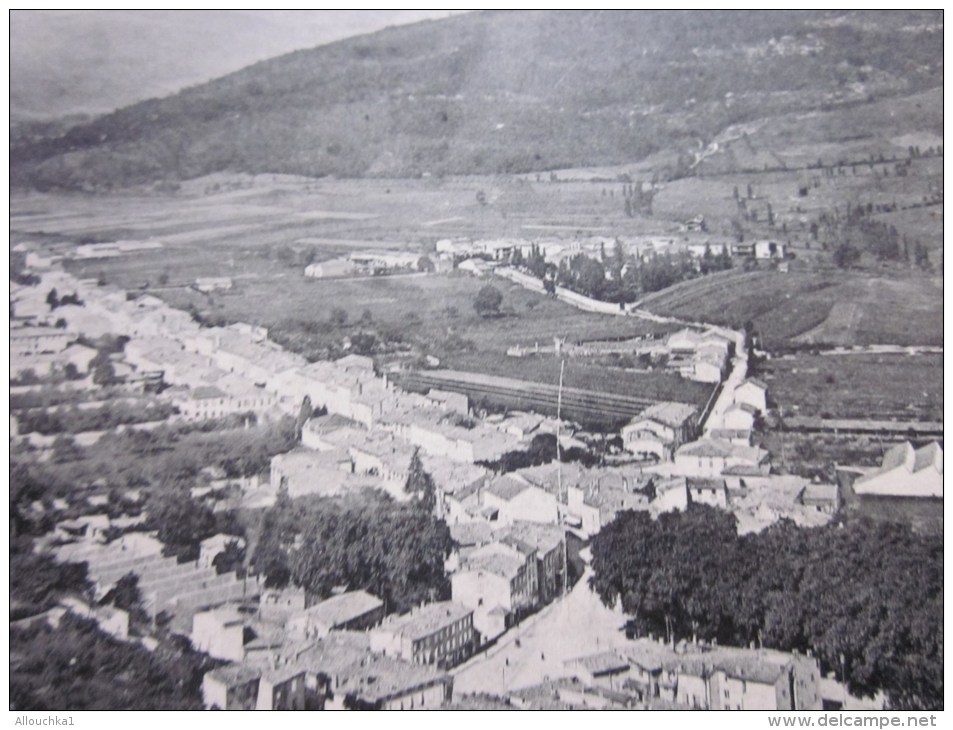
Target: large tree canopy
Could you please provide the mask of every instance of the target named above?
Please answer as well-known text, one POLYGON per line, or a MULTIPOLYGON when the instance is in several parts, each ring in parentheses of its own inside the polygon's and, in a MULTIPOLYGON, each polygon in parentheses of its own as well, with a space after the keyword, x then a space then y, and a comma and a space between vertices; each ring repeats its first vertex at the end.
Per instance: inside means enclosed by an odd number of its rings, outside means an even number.
POLYGON ((680 638, 699 637, 737 646, 760 641, 764 646, 785 650, 814 651, 826 671, 845 672, 851 691, 866 694, 886 690, 893 708, 942 708, 942 539, 921 535, 902 525, 860 521, 814 529, 802 529, 783 521, 760 533, 738 537, 733 516, 707 507, 694 507, 686 513, 665 514, 655 522, 645 513, 624 512, 592 539, 594 577, 590 583, 608 606, 620 601, 638 631, 680 638))
POLYGON ((474 308, 481 317, 489 317, 498 315, 503 299, 501 292, 495 287, 489 284, 482 287, 479 291, 474 301, 474 308))
POLYGON ((324 498, 280 499, 264 517, 261 536, 253 558, 256 569, 267 576, 269 583, 279 585, 290 580, 317 595, 327 597, 336 586, 367 590, 383 599, 389 611, 404 611, 420 603, 449 597, 449 583, 443 566, 451 546, 449 530, 444 522, 434 518, 419 499, 401 504, 368 491, 361 495, 343 499, 324 498))

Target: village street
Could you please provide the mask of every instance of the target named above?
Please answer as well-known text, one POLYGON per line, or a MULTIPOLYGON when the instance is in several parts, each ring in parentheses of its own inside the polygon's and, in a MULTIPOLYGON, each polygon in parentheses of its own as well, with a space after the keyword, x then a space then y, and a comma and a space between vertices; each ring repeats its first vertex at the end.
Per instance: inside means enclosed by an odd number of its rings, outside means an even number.
POLYGON ((594 653, 625 643, 624 627, 625 617, 621 612, 606 608, 588 586, 591 570, 587 569, 568 595, 552 604, 509 631, 486 653, 481 653, 454 671, 455 692, 466 693, 487 692, 497 694, 568 674, 563 664, 566 660, 594 653))
POLYGON ((747 375, 747 353, 744 334, 741 332, 722 327, 714 327, 713 330, 720 335, 729 338, 734 342, 735 354, 731 361, 731 368, 727 376, 722 383, 721 390, 708 416, 702 425, 704 433, 707 437, 712 429, 722 428, 725 414, 734 401, 734 391, 745 379, 747 375))

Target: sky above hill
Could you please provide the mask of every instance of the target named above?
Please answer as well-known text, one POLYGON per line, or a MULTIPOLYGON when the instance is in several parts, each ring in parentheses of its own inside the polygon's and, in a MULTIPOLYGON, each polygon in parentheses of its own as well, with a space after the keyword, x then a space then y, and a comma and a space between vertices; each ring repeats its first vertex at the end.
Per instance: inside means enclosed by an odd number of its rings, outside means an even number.
POLYGON ((305 10, 153 11, 60 11, 12 10, 10 17, 10 96, 12 120, 41 119, 77 113, 100 114, 148 98, 167 95, 270 57, 401 24, 448 16, 453 11, 422 10, 410 11, 309 11, 305 10))

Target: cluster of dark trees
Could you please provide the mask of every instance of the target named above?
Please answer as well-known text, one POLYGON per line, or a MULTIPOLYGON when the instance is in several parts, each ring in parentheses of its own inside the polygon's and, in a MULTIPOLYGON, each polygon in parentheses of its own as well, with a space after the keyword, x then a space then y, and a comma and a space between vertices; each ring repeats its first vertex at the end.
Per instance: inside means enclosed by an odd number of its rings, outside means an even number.
POLYGON ((59 307, 68 305, 83 306, 83 301, 79 299, 77 292, 60 296, 55 288, 52 288, 45 299, 52 311, 59 307))
MULTIPOLYGON (((316 248, 308 246, 304 247, 292 247, 286 244, 281 244, 275 251, 275 258, 280 262, 285 265, 297 268, 308 266, 315 261, 318 252, 316 248)), ((270 259, 271 253, 271 249, 265 248, 263 254, 270 259)))
POLYGON ((529 445, 525 450, 507 452, 494 462, 481 462, 482 466, 494 472, 503 474, 522 469, 549 463, 559 459, 564 462, 579 462, 588 467, 593 466, 600 461, 600 456, 588 450, 577 447, 561 450, 557 449, 557 440, 555 435, 546 433, 534 436, 529 445))
POLYGON ((838 241, 832 252, 832 261, 841 268, 847 268, 856 264, 864 253, 868 253, 878 261, 896 261, 905 262, 928 271, 931 267, 928 249, 918 240, 900 234, 896 227, 874 218, 875 213, 894 211, 897 204, 880 204, 852 205, 848 203, 843 216, 838 209, 824 212, 810 226, 811 237, 816 241, 821 237, 827 241, 838 241))
MULTIPOLYGON (((727 249, 716 255, 708 248, 698 262, 686 252, 674 254, 656 254, 644 260, 633 256, 627 256, 621 243, 617 241, 613 253, 604 253, 601 261, 580 253, 568 260, 563 259, 557 268, 544 265, 542 278, 545 284, 558 285, 592 298, 610 302, 631 303, 646 294, 661 290, 682 281, 699 276, 732 268, 732 261, 727 249)), ((529 272, 538 275, 539 266, 538 259, 531 258, 526 267, 529 272)))
POLYGON ((627 217, 633 217, 640 214, 648 216, 652 216, 652 205, 656 190, 654 184, 647 190, 644 189, 644 185, 640 180, 633 184, 623 185, 624 211, 627 217))
POLYGON ((513 266, 524 269, 537 278, 543 279, 546 275, 549 268, 544 255, 537 245, 533 244, 528 255, 524 257, 521 249, 517 248, 514 252, 511 262, 513 266))
POLYGON ((135 572, 130 572, 119 579, 99 602, 100 606, 112 606, 128 613, 130 621, 130 632, 134 635, 147 635, 152 622, 143 605, 142 595, 139 585, 139 577, 135 572))
POLYGON ((109 430, 118 426, 167 419, 175 409, 168 403, 149 403, 144 406, 138 406, 116 403, 86 410, 75 406, 51 411, 44 409, 22 411, 17 415, 19 431, 23 433, 34 432, 45 435, 64 433, 79 433, 89 431, 109 430))
POLYGON ((192 498, 188 489, 180 487, 159 492, 151 496, 147 504, 148 514, 148 528, 157 531, 157 538, 164 543, 164 554, 177 557, 180 562, 196 560, 199 556, 201 541, 220 533, 244 537, 244 529, 235 518, 234 513, 227 511, 215 512, 205 503, 192 498))
POLYGON ((264 516, 259 540, 252 557, 254 567, 271 586, 282 586, 291 582, 318 596, 327 597, 338 586, 366 590, 384 600, 388 611, 405 611, 423 602, 446 599, 451 593, 443 562, 450 553, 451 539, 448 527, 428 510, 425 498, 399 504, 372 489, 359 494, 344 498, 305 497, 292 501, 285 493, 279 494, 278 501, 264 516))
POLYGON ((423 321, 417 313, 413 312, 396 321, 375 320, 369 309, 364 309, 356 320, 345 308, 333 306, 326 319, 310 318, 287 318, 280 320, 269 328, 269 337, 284 348, 302 355, 311 361, 337 359, 349 353, 355 353, 368 356, 389 353, 406 348, 416 328, 422 327, 423 321))
POLYGON ((18 536, 14 533, 11 537, 9 568, 11 621, 34 615, 53 607, 62 593, 86 594, 91 588, 85 564, 59 563, 48 555, 35 552, 33 539, 28 536, 18 536))
MULTIPOLYGON (((200 687, 204 673, 221 663, 192 650, 187 640, 161 635, 157 648, 151 652, 134 643, 121 642, 99 630, 95 622, 66 613, 55 629, 42 618, 32 621, 26 620, 54 607, 64 596, 71 595, 89 601, 93 592, 85 564, 58 563, 49 556, 35 551, 33 538, 20 536, 11 540, 10 565, 10 605, 12 622, 10 633, 10 703, 13 710, 56 710, 65 707, 80 710, 149 709, 201 709, 200 687)), ((121 578, 101 602, 130 611, 132 627, 148 623, 141 606, 137 577, 130 575, 121 578)))
POLYGON ((51 711, 66 708, 75 710, 201 710, 200 687, 204 673, 222 663, 189 649, 187 641, 165 637, 153 653, 137 644, 122 642, 100 631, 93 621, 66 614, 55 630, 43 621, 20 628, 12 628, 10 634, 11 673, 10 678, 10 708, 14 710, 51 711))
POLYGON ((620 601, 635 630, 676 640, 696 637, 744 647, 752 643, 782 650, 812 651, 819 659, 823 670, 845 677, 851 692, 868 695, 885 690, 894 709, 935 709, 943 707, 943 537, 918 535, 905 525, 860 520, 805 530, 785 520, 758 534, 738 536, 734 516, 711 508, 693 505, 686 513, 664 514, 655 522, 646 513, 624 512, 592 539, 593 587, 608 606, 620 601))

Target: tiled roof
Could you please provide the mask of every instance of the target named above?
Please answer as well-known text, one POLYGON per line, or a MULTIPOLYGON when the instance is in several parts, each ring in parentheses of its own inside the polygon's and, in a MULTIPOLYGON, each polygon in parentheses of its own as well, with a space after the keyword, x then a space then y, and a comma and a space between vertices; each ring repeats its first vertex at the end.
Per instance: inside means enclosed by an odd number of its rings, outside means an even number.
POLYGON ((449 674, 430 666, 416 664, 390 657, 372 655, 365 661, 348 671, 338 687, 338 691, 372 703, 387 700, 405 695, 420 687, 451 681, 449 674))
POLYGON ((517 556, 498 553, 467 556, 460 571, 481 571, 509 579, 515 578, 526 563, 517 556))
POLYGON ((533 486, 526 482, 508 475, 504 475, 492 481, 485 491, 507 501, 512 499, 533 486))
POLYGON ((253 681, 257 681, 261 676, 261 668, 253 665, 252 664, 229 664, 209 671, 206 676, 208 676, 227 687, 233 687, 248 683, 253 681))
POLYGON ((565 530, 559 526, 536 523, 518 521, 496 531, 497 538, 511 537, 535 549, 542 555, 547 553, 559 546, 565 538, 565 530))
POLYGON ((382 600, 362 590, 357 590, 344 593, 327 599, 303 611, 301 615, 306 615, 311 620, 332 627, 342 625, 384 606, 382 600))
POLYGON ((458 544, 463 546, 474 545, 482 545, 492 541, 494 532, 492 527, 489 523, 481 521, 473 521, 454 524, 449 526, 451 538, 458 544))
POLYGON ((563 663, 570 668, 579 667, 595 675, 616 672, 624 671, 629 668, 630 664, 626 658, 614 651, 606 651, 590 655, 574 658, 563 663))
POLYGON ((633 419, 633 422, 645 419, 652 419, 671 427, 679 427, 694 416, 697 412, 696 407, 688 404, 673 402, 660 402, 649 407, 633 419))
POLYGON ((398 633, 412 640, 427 636, 472 614, 473 610, 461 604, 450 601, 445 601, 424 605, 400 616, 389 616, 381 626, 381 629, 398 633))

